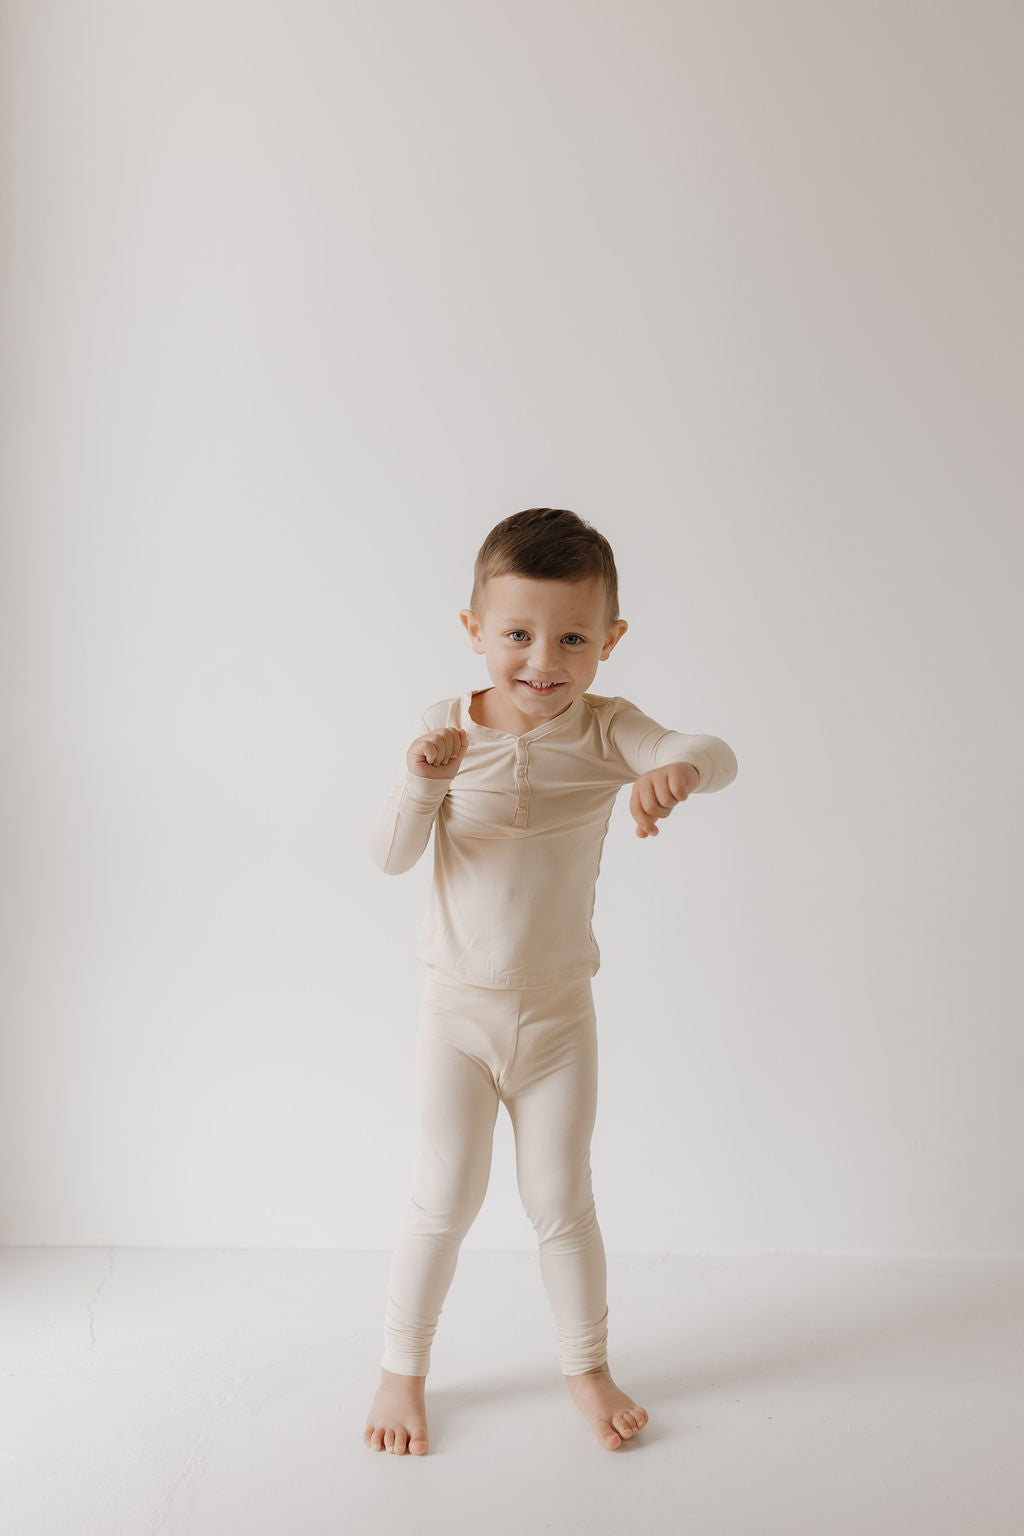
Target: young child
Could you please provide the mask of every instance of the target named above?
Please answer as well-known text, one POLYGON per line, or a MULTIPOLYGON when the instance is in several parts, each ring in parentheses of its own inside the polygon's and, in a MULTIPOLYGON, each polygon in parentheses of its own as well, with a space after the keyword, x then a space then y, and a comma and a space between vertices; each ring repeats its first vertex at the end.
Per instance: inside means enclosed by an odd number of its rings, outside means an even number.
POLYGON ((484 656, 492 685, 432 704, 420 717, 400 775, 370 831, 370 852, 379 869, 397 875, 417 863, 434 829, 433 885, 415 951, 427 970, 416 1041, 417 1149, 413 1193, 392 1259, 387 1294, 381 1379, 362 1436, 369 1449, 425 1455, 428 1447, 424 1389, 433 1337, 464 1238, 485 1198, 499 1100, 506 1105, 514 1130, 519 1194, 537 1234, 543 1281, 554 1312, 561 1370, 596 1439, 612 1450, 644 1428, 649 1415, 612 1380, 607 1360, 606 1258, 592 1193, 589 1155, 597 1101, 597 1034, 591 982, 601 958, 591 925, 603 841, 618 790, 631 782, 630 808, 639 838, 658 836, 657 822, 691 794, 718 791, 736 778, 736 756, 722 739, 667 730, 623 697, 589 693, 591 682, 629 626, 618 615, 617 575, 611 547, 602 535, 570 511, 536 508, 509 516, 489 533, 477 555, 470 608, 459 613, 475 651, 484 656))

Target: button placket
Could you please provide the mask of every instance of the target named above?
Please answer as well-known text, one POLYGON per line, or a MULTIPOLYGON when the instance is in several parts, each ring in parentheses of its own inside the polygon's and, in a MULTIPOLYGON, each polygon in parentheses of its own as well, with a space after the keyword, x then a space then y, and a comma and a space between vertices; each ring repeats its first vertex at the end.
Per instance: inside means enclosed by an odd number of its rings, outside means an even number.
POLYGON ((530 788, 528 777, 528 744, 517 739, 516 746, 515 777, 515 789, 516 793, 514 823, 518 826, 525 825, 527 821, 530 788))

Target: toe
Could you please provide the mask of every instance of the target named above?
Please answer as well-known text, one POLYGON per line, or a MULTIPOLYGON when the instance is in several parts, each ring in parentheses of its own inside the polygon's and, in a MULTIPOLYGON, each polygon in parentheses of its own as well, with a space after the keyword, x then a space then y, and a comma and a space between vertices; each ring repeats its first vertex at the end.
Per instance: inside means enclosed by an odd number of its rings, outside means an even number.
POLYGON ((602 1443, 609 1448, 617 1448, 621 1443, 621 1437, 616 1431, 610 1423, 607 1429, 602 1436, 602 1443))
POLYGON ((389 1427, 384 1434, 384 1447, 390 1453, 394 1448, 395 1432, 394 1428, 389 1427))
POLYGON ((414 1434, 409 1447, 410 1453, 420 1455, 426 1454, 428 1449, 428 1443, 425 1435, 414 1434))
POLYGON ((383 1442, 384 1430, 382 1426, 376 1426, 372 1435, 370 1445, 374 1451, 381 1451, 383 1448, 383 1442))
POLYGON ((407 1432, 404 1426, 400 1426, 396 1431, 394 1443, 394 1450, 396 1454, 405 1454, 408 1440, 407 1432))

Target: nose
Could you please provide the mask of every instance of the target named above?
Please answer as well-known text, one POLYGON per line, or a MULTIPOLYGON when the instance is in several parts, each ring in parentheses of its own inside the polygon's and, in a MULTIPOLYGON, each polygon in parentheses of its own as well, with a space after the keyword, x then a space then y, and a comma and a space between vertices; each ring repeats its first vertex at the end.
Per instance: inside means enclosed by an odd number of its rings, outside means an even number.
POLYGON ((538 639, 530 650, 530 665, 536 675, 543 680, 549 673, 558 672, 557 650, 548 642, 538 639))

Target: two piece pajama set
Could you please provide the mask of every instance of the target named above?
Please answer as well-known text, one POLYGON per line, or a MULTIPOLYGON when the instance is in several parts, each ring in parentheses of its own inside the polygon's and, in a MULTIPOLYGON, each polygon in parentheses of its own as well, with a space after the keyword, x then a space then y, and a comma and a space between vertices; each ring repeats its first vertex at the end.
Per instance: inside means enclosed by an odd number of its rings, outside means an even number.
POLYGON ((554 718, 518 735, 478 724, 469 716, 473 689, 425 709, 409 739, 446 727, 465 730, 469 743, 454 779, 425 779, 404 766, 369 832, 370 857, 385 873, 400 874, 418 862, 434 830, 433 883, 415 949, 427 972, 416 1037, 417 1148, 413 1190, 391 1263, 385 1311, 383 1367, 398 1374, 427 1375, 436 1325, 455 1272, 459 1249, 487 1193, 498 1102, 505 1103, 514 1129, 518 1191, 538 1238, 542 1277, 555 1316, 561 1370, 571 1376, 607 1363, 606 1259, 591 1186, 590 1145, 597 1104, 597 1029, 591 983, 601 957, 591 926, 603 843, 618 791, 649 770, 678 760, 694 764, 701 777, 694 794, 721 790, 737 776, 736 756, 721 738, 668 731, 626 699, 584 693, 554 718))

